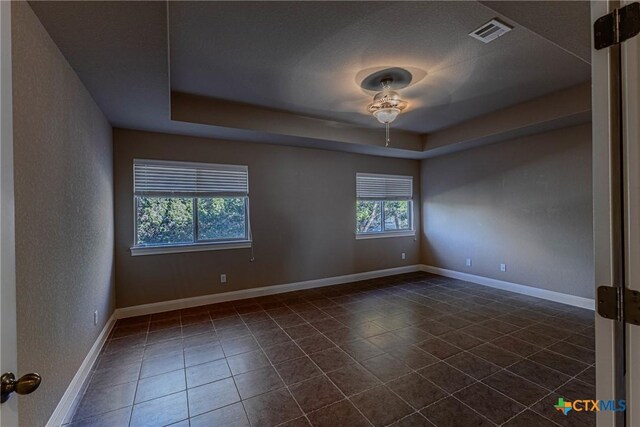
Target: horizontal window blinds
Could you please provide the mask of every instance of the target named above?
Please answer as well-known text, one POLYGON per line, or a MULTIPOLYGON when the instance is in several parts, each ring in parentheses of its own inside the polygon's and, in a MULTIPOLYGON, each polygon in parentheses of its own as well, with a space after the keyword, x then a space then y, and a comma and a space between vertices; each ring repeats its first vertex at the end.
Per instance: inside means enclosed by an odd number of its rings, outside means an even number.
POLYGON ((180 197, 243 197, 248 195, 248 166, 215 164, 145 160, 135 159, 134 164, 134 192, 135 196, 180 197))
POLYGON ((357 173, 356 177, 357 199, 364 200, 411 200, 413 192, 412 186, 413 182, 413 177, 409 176, 404 176, 373 174, 357 173))

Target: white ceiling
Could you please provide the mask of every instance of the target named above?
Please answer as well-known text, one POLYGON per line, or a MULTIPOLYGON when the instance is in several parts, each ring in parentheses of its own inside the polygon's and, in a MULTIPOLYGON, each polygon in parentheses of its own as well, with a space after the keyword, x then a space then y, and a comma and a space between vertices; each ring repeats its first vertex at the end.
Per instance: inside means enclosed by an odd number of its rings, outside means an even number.
POLYGON ((484 114, 590 80, 590 67, 583 54, 590 50, 588 13, 585 17, 585 2, 561 2, 561 19, 549 19, 555 5, 545 1, 544 8, 529 4, 520 9, 518 1, 481 3, 473 1, 425 2, 170 2, 116 2, 37 1, 29 4, 114 126, 127 128, 296 145, 315 145, 313 139, 293 138, 245 129, 171 121, 170 91, 184 92, 217 99, 229 100, 367 127, 380 127, 365 109, 372 96, 358 86, 367 73, 386 66, 406 67, 414 72, 414 83, 400 92, 411 104, 393 126, 417 133, 430 133, 484 114), (516 26, 514 30, 487 46, 466 34, 495 16, 516 26), (574 27, 587 28, 587 36, 575 34, 574 27), (564 32, 570 42, 559 43, 564 32), (514 21, 496 10, 515 17, 514 21))

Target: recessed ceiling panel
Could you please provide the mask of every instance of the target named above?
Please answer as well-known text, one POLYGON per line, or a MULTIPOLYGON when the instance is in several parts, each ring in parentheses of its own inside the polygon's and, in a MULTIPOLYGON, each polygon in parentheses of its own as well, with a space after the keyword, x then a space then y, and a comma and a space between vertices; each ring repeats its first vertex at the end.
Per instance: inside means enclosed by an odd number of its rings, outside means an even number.
POLYGON ((468 36, 469 32, 496 16, 496 12, 476 2, 174 2, 169 6, 170 69, 172 90, 210 97, 236 101, 308 115, 367 126, 378 126, 378 122, 365 111, 373 93, 360 88, 361 79, 378 69, 398 66, 412 70, 415 74, 411 85, 400 92, 409 101, 409 107, 394 123, 395 127, 418 132, 431 132, 485 113, 590 80, 590 67, 584 62, 526 28, 515 25, 514 30, 487 45, 468 36))
POLYGON ((243 128, 171 120, 171 90, 277 109, 296 114, 329 119, 326 126, 339 129, 349 123, 376 129, 383 136, 383 128, 366 110, 375 92, 361 88, 363 78, 384 68, 401 67, 412 72, 411 83, 399 92, 410 103, 391 128, 400 129, 421 133, 437 131, 462 121, 589 80, 589 65, 557 42, 566 32, 568 41, 583 23, 584 5, 578 5, 575 14, 569 2, 545 2, 544 11, 516 2, 505 2, 505 16, 477 2, 212 2, 33 1, 31 7, 112 124, 118 127, 242 140, 306 146, 397 156, 416 156, 414 152, 381 149, 374 140, 370 146, 277 134, 243 128), (515 28, 488 45, 469 37, 468 33, 496 16, 515 28), (555 7, 563 19, 542 19, 556 14, 555 7), (522 15, 538 17, 531 22, 522 19, 522 15))

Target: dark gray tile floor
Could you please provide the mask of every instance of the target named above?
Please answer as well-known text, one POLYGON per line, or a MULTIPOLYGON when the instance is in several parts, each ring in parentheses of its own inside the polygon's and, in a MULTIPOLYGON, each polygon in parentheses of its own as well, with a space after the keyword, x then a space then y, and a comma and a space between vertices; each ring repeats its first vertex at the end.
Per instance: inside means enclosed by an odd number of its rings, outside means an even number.
POLYGON ((98 360, 86 392, 78 406, 70 426, 330 426, 555 426, 595 426, 593 413, 560 413, 552 407, 560 395, 568 400, 594 398, 594 312, 426 273, 414 273, 378 279, 119 320, 98 360))

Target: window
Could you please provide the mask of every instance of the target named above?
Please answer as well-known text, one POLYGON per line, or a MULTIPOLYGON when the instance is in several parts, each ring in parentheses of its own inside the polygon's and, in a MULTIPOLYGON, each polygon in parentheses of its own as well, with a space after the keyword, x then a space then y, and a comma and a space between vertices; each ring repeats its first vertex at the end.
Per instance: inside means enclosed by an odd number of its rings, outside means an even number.
POLYGON ((356 206, 356 238, 363 238, 414 235, 412 215, 412 188, 413 178, 409 176, 402 176, 371 174, 357 173, 356 178, 357 201, 356 206))
POLYGON ((244 166, 144 160, 135 159, 134 164, 135 241, 132 251, 132 255, 241 247, 248 247, 250 243, 248 196, 248 168, 244 166))

